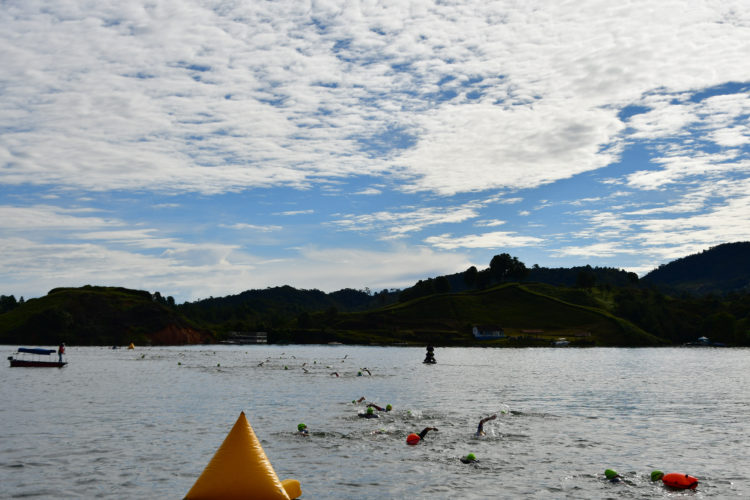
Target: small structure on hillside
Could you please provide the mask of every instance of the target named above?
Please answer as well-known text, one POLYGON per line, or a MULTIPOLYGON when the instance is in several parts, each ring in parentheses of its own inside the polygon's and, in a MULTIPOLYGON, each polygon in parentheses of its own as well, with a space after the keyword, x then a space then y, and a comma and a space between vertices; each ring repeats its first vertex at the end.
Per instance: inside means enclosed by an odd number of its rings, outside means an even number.
POLYGON ((695 342, 689 342, 684 344, 685 346, 696 347, 726 347, 726 344, 721 342, 713 342, 708 338, 704 336, 700 336, 695 342))
POLYGON ((257 344, 267 344, 267 332, 240 332, 234 331, 229 333, 226 340, 221 341, 222 344, 234 344, 238 345, 257 344))
POLYGON ((501 326, 495 325, 475 325, 472 329, 472 334, 476 340, 493 340, 502 338, 506 337, 501 326))

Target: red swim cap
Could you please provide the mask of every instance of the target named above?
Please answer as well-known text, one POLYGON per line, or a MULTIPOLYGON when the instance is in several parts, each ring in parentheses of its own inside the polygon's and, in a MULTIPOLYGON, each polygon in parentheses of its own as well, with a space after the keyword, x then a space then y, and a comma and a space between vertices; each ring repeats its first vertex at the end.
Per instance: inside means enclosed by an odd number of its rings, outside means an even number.
POLYGON ((416 445, 421 440, 420 436, 414 433, 412 433, 408 435, 406 439, 406 443, 409 445, 416 445))

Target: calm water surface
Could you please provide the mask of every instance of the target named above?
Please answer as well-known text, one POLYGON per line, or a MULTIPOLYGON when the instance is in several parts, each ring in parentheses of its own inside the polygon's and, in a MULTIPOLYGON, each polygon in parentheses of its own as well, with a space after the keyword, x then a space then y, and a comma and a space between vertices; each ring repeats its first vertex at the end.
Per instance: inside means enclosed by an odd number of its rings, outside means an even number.
MULTIPOLYGON (((69 346, 67 367, 58 369, 1 368, 0 498, 182 498, 200 475, 243 409, 280 478, 298 478, 306 499, 401 498, 733 498, 750 496, 748 437, 750 433, 750 349, 516 349, 436 348, 437 365, 422 365, 424 349, 338 346, 217 346, 117 349, 69 346), (687 472, 702 480, 696 492, 674 492, 647 480, 655 467, 666 472, 687 472), (382 406, 392 404, 395 410, 376 419, 357 418, 364 407, 351 402, 362 396, 382 406), (419 446, 406 446, 404 437, 427 426, 438 427, 419 446), (487 424, 485 439, 472 436, 480 418, 498 412, 498 419, 487 424), (605 468, 613 468, 626 478, 625 483, 611 484, 602 479, 605 468), (294 435, 298 422, 305 422, 313 433, 308 439, 294 435), (457 459, 472 451, 479 463, 465 466, 457 459)), ((0 348, 6 358, 17 346, 0 348)))

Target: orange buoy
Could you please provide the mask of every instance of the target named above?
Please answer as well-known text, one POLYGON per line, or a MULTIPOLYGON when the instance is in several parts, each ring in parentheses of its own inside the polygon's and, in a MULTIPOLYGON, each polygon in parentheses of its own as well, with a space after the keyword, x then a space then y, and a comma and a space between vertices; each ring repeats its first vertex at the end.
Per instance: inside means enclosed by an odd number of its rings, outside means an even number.
POLYGON ((419 435, 414 433, 412 433, 408 435, 406 439, 406 443, 409 445, 414 445, 418 444, 421 439, 419 435))
POLYGON ((694 477, 687 474, 675 473, 670 473, 662 476, 662 481, 665 485, 673 488, 684 489, 695 489, 698 484, 698 479, 694 477))

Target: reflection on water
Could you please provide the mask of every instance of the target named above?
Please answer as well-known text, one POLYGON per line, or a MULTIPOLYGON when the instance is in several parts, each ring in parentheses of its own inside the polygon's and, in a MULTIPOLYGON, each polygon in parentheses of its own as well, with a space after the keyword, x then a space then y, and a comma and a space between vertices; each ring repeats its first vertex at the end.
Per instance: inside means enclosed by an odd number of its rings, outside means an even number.
MULTIPOLYGON (((689 473, 701 479, 698 491, 686 495, 737 497, 750 492, 746 472, 750 375, 746 369, 750 349, 513 349, 437 348, 437 365, 422 365, 423 349, 337 346, 203 346, 119 350, 69 347, 69 366, 63 369, 2 368, 0 419, 0 497, 58 498, 182 498, 205 467, 243 409, 280 478, 300 479, 304 498, 629 498, 664 497, 668 492, 647 478, 652 469, 689 473), (366 405, 355 401, 362 397, 381 406, 392 404, 392 412, 378 412, 379 419, 358 418, 366 405), (405 437, 428 426, 437 427, 418 446, 406 446, 405 437), (613 485, 602 479, 605 468, 615 468, 626 480, 613 485), (494 413, 498 418, 485 424, 486 437, 474 437, 478 420, 494 413), (307 438, 295 433, 298 422, 306 423, 311 433, 307 438), (464 465, 458 459, 471 451, 479 462, 464 465)), ((7 357, 16 346, 3 348, 7 357)))

